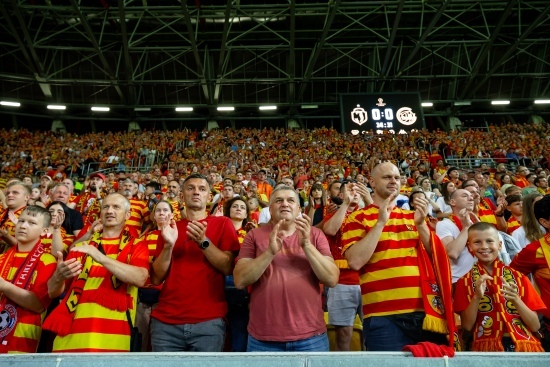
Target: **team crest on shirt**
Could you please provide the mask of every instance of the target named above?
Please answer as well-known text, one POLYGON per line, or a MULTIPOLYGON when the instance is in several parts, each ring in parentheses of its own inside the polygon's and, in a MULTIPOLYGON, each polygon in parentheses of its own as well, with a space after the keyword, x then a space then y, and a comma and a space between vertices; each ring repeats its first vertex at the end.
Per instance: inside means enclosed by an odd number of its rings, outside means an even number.
POLYGON ((441 315, 443 315, 445 311, 441 297, 436 295, 427 295, 427 297, 433 310, 437 313, 441 315))
POLYGON ((17 312, 14 306, 10 304, 6 304, 4 308, 0 313, 0 338, 4 338, 6 336, 11 333, 16 324, 17 320, 17 312))

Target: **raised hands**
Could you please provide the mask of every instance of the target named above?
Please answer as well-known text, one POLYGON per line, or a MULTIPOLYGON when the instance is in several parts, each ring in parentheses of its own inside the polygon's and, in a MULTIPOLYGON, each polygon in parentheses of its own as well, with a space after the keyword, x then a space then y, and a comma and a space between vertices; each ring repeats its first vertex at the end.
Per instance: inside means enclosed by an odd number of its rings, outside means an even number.
POLYGON ((475 293, 477 297, 481 299, 484 295, 487 289, 487 281, 491 280, 493 278, 487 274, 483 274, 476 280, 475 285, 475 293))
POLYGON ((295 219, 295 223, 296 227, 299 232, 298 237, 302 248, 311 244, 310 239, 311 224, 312 220, 306 215, 302 213, 302 216, 295 219))
POLYGON ((269 237, 269 242, 268 251, 274 256, 281 250, 283 242, 283 235, 279 232, 280 226, 284 223, 284 219, 282 219, 274 225, 269 237))
POLYGON ((173 249, 178 237, 178 232, 175 220, 172 219, 168 222, 162 223, 159 227, 161 231, 161 235, 165 242, 164 247, 166 249, 173 249))
POLYGON ((76 258, 74 258, 64 261, 62 252, 58 251, 57 254, 57 267, 55 271, 55 275, 60 279, 65 280, 70 279, 78 275, 82 272, 82 263, 76 258))

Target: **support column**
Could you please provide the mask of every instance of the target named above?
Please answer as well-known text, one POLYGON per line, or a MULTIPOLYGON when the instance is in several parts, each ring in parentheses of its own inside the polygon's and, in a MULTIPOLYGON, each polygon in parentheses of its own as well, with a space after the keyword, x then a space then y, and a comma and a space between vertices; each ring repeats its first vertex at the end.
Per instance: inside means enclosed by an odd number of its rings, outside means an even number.
POLYGON ((66 133, 66 128, 62 120, 53 120, 52 122, 51 131, 56 132, 61 132, 66 133))

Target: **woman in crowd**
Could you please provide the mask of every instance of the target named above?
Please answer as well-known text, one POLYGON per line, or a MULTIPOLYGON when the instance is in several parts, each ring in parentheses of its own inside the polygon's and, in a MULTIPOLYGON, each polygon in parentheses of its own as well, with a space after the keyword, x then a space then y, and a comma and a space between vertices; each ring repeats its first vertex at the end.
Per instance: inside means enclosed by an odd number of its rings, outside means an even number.
MULTIPOLYGON (((226 299, 228 306, 228 312, 227 316, 229 329, 229 334, 231 338, 231 350, 234 352, 246 352, 247 346, 248 334, 247 329, 249 317, 249 312, 248 308, 250 297, 247 289, 240 290, 235 287, 234 280, 232 275, 227 275, 225 282, 225 287, 226 299)), ((249 210, 248 205, 243 198, 236 196, 225 203, 224 208, 224 216, 228 217, 232 222, 236 231, 241 246, 247 233, 247 232, 255 227, 254 223, 249 221, 249 210)))
MULTIPOLYGON (((323 186, 320 182, 317 182, 312 185, 308 201, 308 205, 305 210, 308 216, 313 219, 317 211, 323 211, 328 202, 327 195, 326 191, 323 186)), ((317 223, 313 223, 314 226, 317 223)))
POLYGON ((536 219, 534 213, 534 203, 543 198, 543 195, 536 193, 525 196, 522 200, 522 209, 521 226, 512 233, 512 237, 518 241, 522 248, 524 248, 530 243, 538 240, 545 235, 545 229, 536 219))
POLYGON ((43 207, 45 207, 44 203, 41 200, 41 192, 39 188, 38 187, 34 187, 31 191, 31 195, 27 203, 29 204, 27 205, 35 205, 43 207))
POLYGON ((45 237, 51 244, 51 253, 57 257, 57 251, 66 252, 73 242, 74 242, 75 236, 66 232, 65 228, 62 226, 65 220, 69 215, 69 209, 63 202, 55 201, 46 206, 51 216, 51 222, 45 237), (54 239, 59 233, 60 238, 54 239), (62 241, 59 243, 59 239, 62 241))
POLYGON ((436 216, 439 219, 448 218, 452 213, 452 209, 449 203, 450 196, 457 188, 453 182, 449 181, 442 184, 442 191, 441 189, 442 196, 437 199, 436 203, 440 209, 436 216))
MULTIPOLYGON (((142 335, 142 352, 150 351, 150 315, 152 310, 158 302, 160 291, 163 285, 157 286, 151 285, 149 278, 144 287, 138 289, 139 300, 136 315, 136 325, 142 335)), ((149 250, 149 261, 151 265, 157 250, 158 239, 161 235, 161 228, 169 225, 173 218, 173 208, 171 204, 165 200, 160 200, 153 208, 151 215, 151 226, 146 229, 141 235, 149 250)))

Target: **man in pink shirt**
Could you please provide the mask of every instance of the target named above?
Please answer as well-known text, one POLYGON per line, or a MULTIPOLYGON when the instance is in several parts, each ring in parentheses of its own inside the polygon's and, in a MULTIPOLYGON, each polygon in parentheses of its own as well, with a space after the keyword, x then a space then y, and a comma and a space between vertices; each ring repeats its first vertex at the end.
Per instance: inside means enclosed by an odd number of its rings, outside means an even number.
POLYGON ((250 320, 248 327, 249 336, 247 350, 251 352, 266 351, 328 351, 329 347, 321 301, 320 283, 332 288, 338 283, 339 271, 332 258, 328 242, 322 231, 311 226, 311 219, 304 215, 299 218, 300 208, 298 195, 293 188, 282 185, 273 190, 270 200, 271 223, 253 230, 245 237, 234 272, 235 285, 242 290, 251 284, 250 320))

